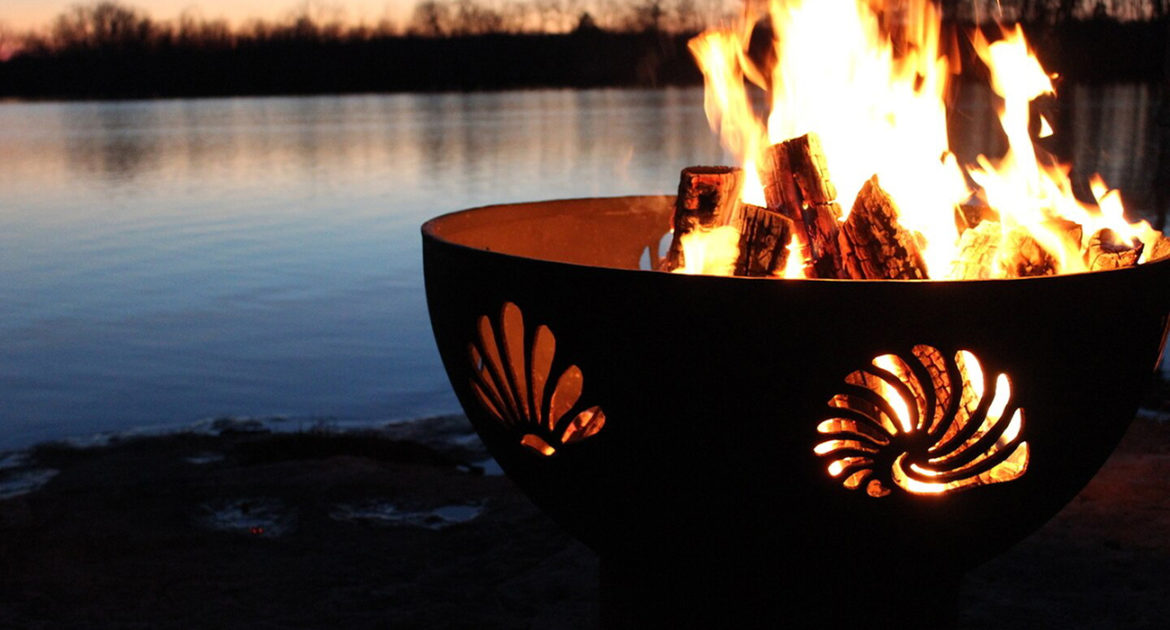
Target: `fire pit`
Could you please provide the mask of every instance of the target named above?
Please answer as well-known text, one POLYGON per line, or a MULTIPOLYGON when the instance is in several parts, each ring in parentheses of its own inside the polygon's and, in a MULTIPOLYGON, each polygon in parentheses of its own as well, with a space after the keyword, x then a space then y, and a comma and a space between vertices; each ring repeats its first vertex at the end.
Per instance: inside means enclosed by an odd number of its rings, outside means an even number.
POLYGON ((603 620, 610 625, 836 623, 898 620, 902 625, 926 625, 947 619, 961 574, 1030 534, 1065 505, 1092 477, 1121 438, 1159 359, 1170 315, 1170 263, 1165 260, 1112 271, 1006 280, 950 281, 797 280, 683 275, 639 269, 670 223, 676 199, 666 196, 568 200, 484 207, 439 217, 422 226, 427 297, 437 344, 454 390, 473 425, 505 472, 543 509, 602 558, 603 620))

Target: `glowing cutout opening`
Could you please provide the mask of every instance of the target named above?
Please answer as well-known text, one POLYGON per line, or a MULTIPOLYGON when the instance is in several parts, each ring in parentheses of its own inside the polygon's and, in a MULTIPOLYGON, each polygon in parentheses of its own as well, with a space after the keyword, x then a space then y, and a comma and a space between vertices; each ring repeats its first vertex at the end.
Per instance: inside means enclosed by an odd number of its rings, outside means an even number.
POLYGON ((814 453, 827 460, 826 472, 849 489, 863 488, 874 499, 890 495, 894 486, 914 494, 941 494, 1017 479, 1026 472, 1030 452, 1024 439, 1025 411, 1013 402, 1011 380, 1005 373, 987 379, 979 359, 970 351, 960 350, 949 359, 933 346, 917 345, 908 357, 889 354, 876 357, 871 364, 844 377, 845 389, 827 402, 828 414, 816 427, 822 439, 813 448, 814 453))
POLYGON ((482 407, 502 425, 523 432, 518 443, 546 457, 556 455, 558 446, 574 443, 594 435, 604 427, 606 416, 599 406, 590 407, 572 416, 584 388, 584 376, 576 365, 569 365, 555 381, 554 387, 548 391, 556 345, 556 338, 547 326, 539 325, 529 341, 520 308, 515 303, 505 302, 495 328, 487 315, 478 318, 476 339, 468 345, 468 358, 472 369, 471 388, 482 407))

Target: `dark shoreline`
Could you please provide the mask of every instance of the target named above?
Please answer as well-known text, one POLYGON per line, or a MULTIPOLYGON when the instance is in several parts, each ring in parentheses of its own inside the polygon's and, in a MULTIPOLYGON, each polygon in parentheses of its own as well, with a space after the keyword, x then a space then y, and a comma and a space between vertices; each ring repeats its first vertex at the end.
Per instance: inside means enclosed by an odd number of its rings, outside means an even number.
MULTIPOLYGON (((316 432, 283 434, 229 431, 219 436, 182 434, 122 440, 102 448, 37 447, 28 465, 60 471, 41 489, 0 503, 0 627, 301 628, 336 627, 359 628, 590 628, 597 622, 597 562, 592 552, 573 540, 527 501, 504 476, 485 475, 474 464, 483 454, 461 418, 445 418, 390 434, 316 432), (432 513, 432 517, 403 521, 338 506, 368 506, 378 501, 393 503, 402 513, 432 513), (478 516, 465 522, 447 522, 428 509, 465 505, 478 516), (253 520, 210 519, 227 507, 253 520)), ((1090 485, 1043 529, 966 577, 960 599, 960 628, 1163 627, 1170 605, 1170 422, 1139 417, 1114 455, 1090 485)))
MULTIPOLYGON (((658 31, 622 32, 589 27, 566 33, 489 33, 432 37, 382 34, 372 35, 278 32, 265 36, 239 34, 219 39, 186 41, 164 33, 139 39, 63 44, 42 43, 0 63, 0 99, 119 99, 469 91, 550 88, 701 86, 702 78, 686 46, 695 33, 658 31)), ((1140 22, 1121 22, 1107 18, 1023 25, 1031 43, 1047 70, 1079 83, 1154 82, 1167 79, 1167 40, 1170 18, 1140 22)), ((960 35, 958 48, 964 68, 979 67, 967 37, 960 35)), ((975 29, 974 24, 948 23, 945 28, 964 32, 975 29)), ((766 36, 766 29, 758 29, 756 40, 766 36)), ((995 28, 983 27, 994 38, 995 28)))

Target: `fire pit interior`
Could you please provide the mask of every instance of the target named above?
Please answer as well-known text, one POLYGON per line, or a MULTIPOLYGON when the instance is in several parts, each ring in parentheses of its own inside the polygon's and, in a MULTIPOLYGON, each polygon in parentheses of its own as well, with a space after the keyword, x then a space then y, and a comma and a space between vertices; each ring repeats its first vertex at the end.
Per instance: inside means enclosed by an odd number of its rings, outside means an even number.
POLYGON ((674 197, 629 197, 500 205, 445 215, 423 226, 426 286, 434 333, 450 379, 468 416, 505 471, 535 502, 602 556, 607 616, 620 619, 727 619, 728 612, 757 619, 905 618, 908 605, 924 621, 944 616, 961 573, 1006 548, 1046 522, 1086 484, 1122 436, 1159 359, 1170 311, 1170 262, 1162 261, 1111 271, 1020 279, 946 282, 818 280, 693 276, 641 269, 672 217, 674 197), (784 605, 796 593, 800 606, 784 605))

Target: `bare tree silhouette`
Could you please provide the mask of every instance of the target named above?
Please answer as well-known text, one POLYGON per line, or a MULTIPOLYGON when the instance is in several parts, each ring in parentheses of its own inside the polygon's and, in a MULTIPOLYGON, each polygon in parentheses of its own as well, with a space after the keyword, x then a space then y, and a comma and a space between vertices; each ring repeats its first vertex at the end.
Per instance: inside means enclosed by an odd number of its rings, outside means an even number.
MULTIPOLYGON (((305 92, 360 90, 435 89, 537 85, 620 85, 699 81, 685 44, 688 36, 742 8, 719 0, 420 0, 401 28, 386 16, 374 25, 348 22, 340 0, 301 0, 281 20, 251 20, 233 29, 225 20, 208 20, 196 9, 188 9, 171 21, 155 21, 145 11, 111 0, 73 6, 42 29, 18 34, 0 24, 0 95, 134 95, 305 92)), ((970 26, 995 15, 1022 20, 1047 67, 1070 77, 1104 80, 1152 79, 1161 75, 1170 18, 1170 0, 936 0, 950 20, 970 26)))

